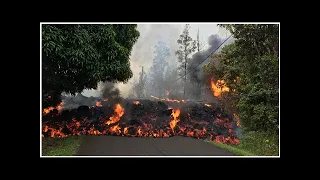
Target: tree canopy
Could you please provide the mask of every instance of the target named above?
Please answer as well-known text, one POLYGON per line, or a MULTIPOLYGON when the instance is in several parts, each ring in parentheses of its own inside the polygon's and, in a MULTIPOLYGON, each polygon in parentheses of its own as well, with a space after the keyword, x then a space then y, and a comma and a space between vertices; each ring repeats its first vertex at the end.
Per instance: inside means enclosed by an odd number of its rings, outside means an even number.
POLYGON ((85 89, 97 88, 98 82, 113 81, 127 82, 133 76, 130 66, 129 58, 133 46, 140 35, 135 24, 124 25, 112 24, 98 24, 94 25, 84 24, 79 25, 75 24, 44 24, 42 27, 42 73, 43 107, 54 106, 60 102, 60 96, 62 92, 74 94, 82 92, 85 89))

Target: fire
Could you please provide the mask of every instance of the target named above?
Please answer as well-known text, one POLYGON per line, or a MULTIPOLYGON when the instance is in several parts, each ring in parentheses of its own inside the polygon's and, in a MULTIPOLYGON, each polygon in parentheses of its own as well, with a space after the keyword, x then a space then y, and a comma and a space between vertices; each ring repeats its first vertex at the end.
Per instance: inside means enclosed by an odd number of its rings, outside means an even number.
POLYGON ((128 127, 125 127, 124 130, 124 134, 128 134, 128 127))
POLYGON ((132 101, 134 102, 132 103, 137 105, 141 103, 138 101, 132 101))
POLYGON ((122 134, 121 133, 121 127, 120 129, 119 125, 116 125, 110 128, 111 133, 118 135, 122 134))
POLYGON ((47 114, 55 108, 53 107, 50 107, 43 109, 43 114, 47 114))
POLYGON ((90 128, 88 132, 89 134, 96 135, 101 135, 102 133, 94 128, 94 126, 90 128))
POLYGON ((180 114, 180 109, 175 109, 177 110, 173 110, 171 115, 173 116, 171 117, 175 118, 171 121, 170 122, 170 127, 174 133, 174 129, 176 125, 180 120, 179 121, 178 117, 180 114))
POLYGON ((47 121, 42 123, 42 137, 63 138, 70 136, 89 135, 113 135, 133 137, 139 136, 140 137, 144 137, 163 138, 178 135, 200 139, 209 139, 216 142, 234 144, 239 144, 239 141, 236 136, 235 131, 231 128, 234 128, 232 118, 228 116, 224 116, 220 114, 216 114, 212 119, 197 119, 192 112, 186 112, 185 116, 181 114, 186 111, 169 107, 172 110, 170 118, 166 119, 159 118, 154 114, 148 114, 149 111, 143 111, 143 116, 140 114, 132 114, 132 116, 127 115, 123 118, 122 118, 125 114, 124 108, 120 104, 116 104, 114 108, 114 112, 112 116, 108 118, 100 117, 99 120, 93 123, 89 118, 82 118, 78 120, 74 117, 69 121, 47 121), (226 129, 223 134, 215 132, 215 129, 226 129))
POLYGON ((48 132, 50 129, 51 131, 50 137, 56 137, 60 138, 67 137, 67 135, 62 132, 60 131, 62 131, 62 127, 61 127, 58 129, 51 128, 46 125, 44 128, 43 132, 48 132))
POLYGON ((60 111, 61 113, 62 107, 64 104, 64 102, 61 102, 60 104, 55 107, 50 107, 43 109, 43 113, 44 115, 50 113, 50 111, 54 110, 52 109, 57 109, 59 113, 60 111))
POLYGON ((225 137, 221 135, 220 136, 216 136, 214 140, 214 142, 226 144, 227 143, 238 145, 239 144, 239 140, 235 138, 236 139, 232 139, 230 136, 226 137, 225 137))
POLYGON ((124 113, 124 109, 120 104, 116 104, 115 109, 115 114, 109 118, 109 122, 108 120, 105 124, 110 125, 110 124, 114 124, 114 123, 118 122, 123 115, 124 113))
POLYGON ((239 127, 241 127, 240 120, 240 119, 237 114, 234 113, 233 115, 236 121, 236 125, 239 127))
POLYGON ((168 96, 170 92, 167 90, 166 91, 166 95, 168 96))
POLYGON ((211 89, 213 93, 214 96, 220 98, 221 98, 223 92, 229 92, 230 90, 226 85, 225 81, 223 80, 217 80, 217 82, 215 83, 213 78, 211 78, 211 89))
POLYGON ((206 105, 204 106, 211 107, 211 105, 209 104, 203 104, 206 105))
POLYGON ((102 107, 102 105, 100 101, 96 101, 96 106, 98 107, 102 107))

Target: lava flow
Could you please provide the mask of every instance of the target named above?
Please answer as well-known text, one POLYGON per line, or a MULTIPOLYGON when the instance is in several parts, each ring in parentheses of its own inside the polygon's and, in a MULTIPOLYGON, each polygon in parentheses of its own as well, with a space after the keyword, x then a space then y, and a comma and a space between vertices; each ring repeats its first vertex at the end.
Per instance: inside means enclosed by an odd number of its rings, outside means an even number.
POLYGON ((78 108, 78 110, 66 110, 54 115, 47 114, 43 115, 42 132, 42 137, 62 138, 74 135, 110 135, 134 137, 169 137, 177 135, 191 137, 199 139, 209 139, 218 142, 232 144, 240 144, 233 129, 237 128, 236 122, 222 111, 222 108, 214 106, 207 106, 206 104, 192 103, 184 103, 178 108, 170 108, 164 103, 158 103, 157 101, 143 100, 139 101, 126 100, 113 106, 106 101, 97 103, 95 107, 91 108, 78 108))
POLYGON ((49 113, 51 111, 55 109, 57 109, 59 113, 60 111, 61 113, 61 109, 64 104, 64 102, 61 102, 60 104, 55 107, 50 107, 43 109, 43 113, 44 115, 49 113))
POLYGON ((157 100, 169 102, 175 102, 179 103, 182 102, 186 102, 183 100, 178 100, 166 98, 159 98, 152 95, 151 96, 151 97, 157 100))

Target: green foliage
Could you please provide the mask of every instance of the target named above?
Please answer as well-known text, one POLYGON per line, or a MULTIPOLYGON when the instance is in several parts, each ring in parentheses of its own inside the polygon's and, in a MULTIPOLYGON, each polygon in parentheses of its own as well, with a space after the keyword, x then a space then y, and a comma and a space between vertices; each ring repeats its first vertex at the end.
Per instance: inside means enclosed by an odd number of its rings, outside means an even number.
POLYGON ((276 134, 271 134, 266 132, 260 131, 250 131, 246 133, 245 133, 243 137, 240 139, 240 143, 238 147, 238 148, 246 150, 256 155, 261 156, 278 156, 279 154, 279 136, 276 134))
POLYGON ((254 154, 249 152, 249 151, 242 149, 239 148, 239 146, 230 145, 228 144, 224 144, 212 141, 207 141, 210 143, 214 145, 223 149, 225 149, 233 153, 238 156, 258 156, 254 154))
POLYGON ((210 141, 213 144, 224 149, 226 149, 232 152, 237 155, 242 156, 279 156, 279 138, 276 134, 272 134, 260 131, 248 131, 239 139, 241 144, 237 145, 230 145, 218 143, 210 141))
POLYGON ((83 136, 68 136, 70 137, 60 139, 58 138, 43 138, 42 141, 42 155, 45 156, 72 156, 78 149, 83 140, 83 136))
POLYGON ((278 25, 223 25, 231 31, 237 39, 234 43, 224 47, 219 55, 214 56, 215 62, 208 63, 203 69, 208 76, 212 76, 216 79, 221 79, 225 80, 227 85, 232 91, 224 94, 224 99, 229 109, 233 112, 238 112, 242 124, 250 131, 255 131, 260 130, 272 132, 278 132, 279 118, 279 73, 278 42, 278 25))
POLYGON ((73 94, 82 92, 85 89, 97 88, 97 83, 101 81, 118 81, 125 82, 132 77, 132 72, 130 68, 130 64, 129 57, 133 46, 139 37, 139 33, 136 29, 137 25, 118 25, 114 24, 108 25, 89 25, 85 24, 79 25, 75 25, 56 24, 50 25, 46 24, 42 26, 42 57, 43 77, 42 81, 43 95, 43 107, 54 106, 60 101, 60 93, 64 92, 73 94))

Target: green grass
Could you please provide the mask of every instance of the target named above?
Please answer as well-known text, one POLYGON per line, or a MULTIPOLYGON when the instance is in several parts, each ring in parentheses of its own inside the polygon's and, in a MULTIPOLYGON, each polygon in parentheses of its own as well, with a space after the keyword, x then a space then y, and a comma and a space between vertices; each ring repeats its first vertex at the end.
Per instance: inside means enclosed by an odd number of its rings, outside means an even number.
POLYGON ((82 141, 82 137, 80 136, 69 136, 71 137, 63 138, 42 138, 42 155, 45 156, 71 156, 76 152, 80 145, 82 141))
POLYGON ((209 142, 217 146, 230 151, 239 156, 278 156, 279 154, 279 145, 278 136, 274 135, 270 135, 266 133, 262 132, 256 132, 250 131, 252 132, 244 133, 243 137, 239 139, 241 144, 237 145, 230 145, 218 143, 211 141, 209 142))

